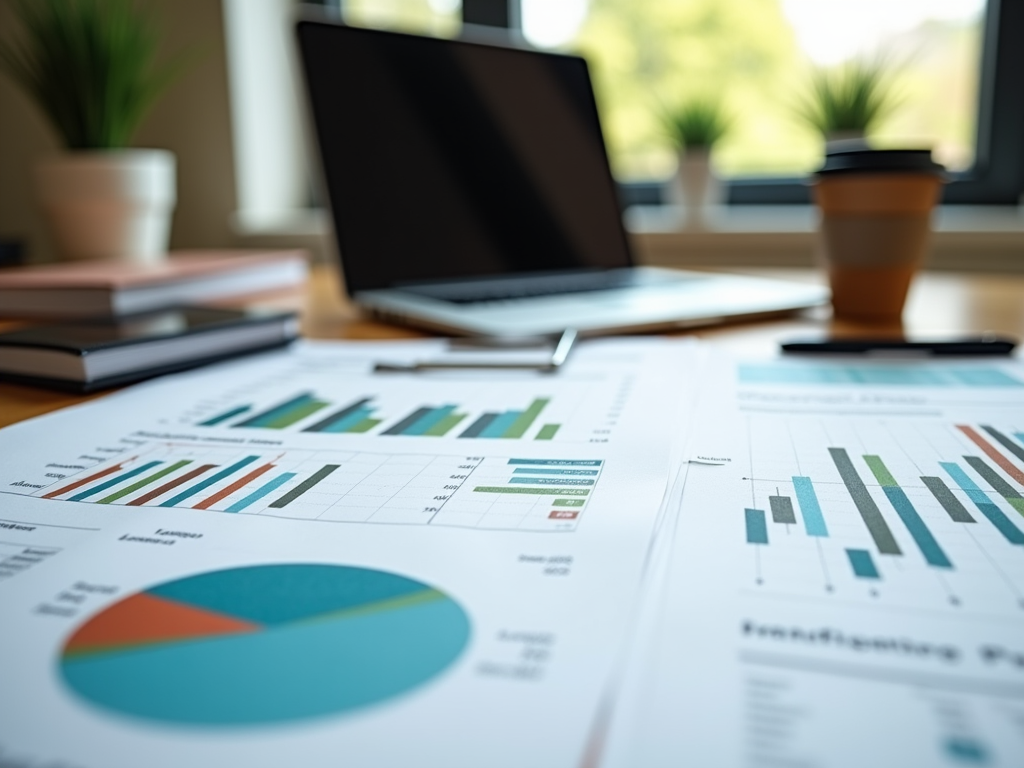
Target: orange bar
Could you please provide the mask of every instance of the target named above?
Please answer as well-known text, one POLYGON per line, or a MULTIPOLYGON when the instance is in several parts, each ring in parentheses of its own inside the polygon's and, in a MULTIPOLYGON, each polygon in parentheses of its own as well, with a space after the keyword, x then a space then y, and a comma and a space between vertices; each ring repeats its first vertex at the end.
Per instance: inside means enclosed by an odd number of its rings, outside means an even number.
POLYGON ((274 467, 272 463, 260 467, 240 478, 234 482, 218 491, 194 506, 193 509, 208 509, 214 504, 231 494, 274 467))
POLYGON ((1024 473, 978 434, 973 428, 965 425, 957 425, 957 428, 963 432, 973 442, 993 461, 1020 485, 1024 486, 1024 473))
POLYGON ((200 466, 181 476, 159 487, 128 503, 129 506, 141 506, 170 490, 180 485, 217 466, 218 465, 209 464, 200 466))
POLYGON ((41 498, 51 499, 63 494, 77 489, 82 486, 87 484, 92 481, 113 473, 122 469, 126 461, 107 468, 99 472, 77 481, 51 492, 46 494, 41 498))

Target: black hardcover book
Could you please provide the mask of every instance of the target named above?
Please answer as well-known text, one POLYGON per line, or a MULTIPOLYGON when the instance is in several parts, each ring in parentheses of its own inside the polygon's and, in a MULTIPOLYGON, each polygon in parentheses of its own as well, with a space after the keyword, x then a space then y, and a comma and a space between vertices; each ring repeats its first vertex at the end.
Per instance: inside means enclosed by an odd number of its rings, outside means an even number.
POLYGON ((295 313, 194 307, 181 307, 139 315, 33 326, 0 334, 0 379, 79 392, 86 392, 121 385, 250 353, 285 346, 298 336, 298 321, 295 313))

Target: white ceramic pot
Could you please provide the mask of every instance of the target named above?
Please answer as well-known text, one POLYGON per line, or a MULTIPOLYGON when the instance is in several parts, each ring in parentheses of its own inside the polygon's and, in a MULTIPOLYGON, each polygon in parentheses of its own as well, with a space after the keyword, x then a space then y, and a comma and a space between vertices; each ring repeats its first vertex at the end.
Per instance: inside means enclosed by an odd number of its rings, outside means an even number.
POLYGON ((73 152, 43 160, 36 168, 37 195, 60 255, 66 259, 113 259, 141 263, 152 263, 164 259, 168 246, 172 213, 176 201, 175 158, 172 152, 156 149, 73 152))
POLYGON ((713 170, 709 149, 695 148, 680 153, 678 161, 677 173, 674 179, 675 195, 683 207, 685 215, 685 226, 690 229, 703 229, 707 227, 710 212, 722 203, 723 191, 721 183, 713 170))

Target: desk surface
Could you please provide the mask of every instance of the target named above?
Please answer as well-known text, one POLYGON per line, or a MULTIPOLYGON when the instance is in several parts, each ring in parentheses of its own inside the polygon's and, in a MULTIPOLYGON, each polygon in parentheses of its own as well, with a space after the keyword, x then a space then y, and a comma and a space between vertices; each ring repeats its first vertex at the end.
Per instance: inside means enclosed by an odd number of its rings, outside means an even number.
MULTIPOLYGON (((1024 339, 1024 275, 996 275, 932 272, 921 275, 912 290, 902 331, 909 335, 928 336, 976 334, 987 330, 1024 339)), ((304 335, 317 339, 374 339, 415 338, 427 335, 417 331, 365 320, 341 294, 339 281, 333 269, 321 266, 314 270, 310 284, 304 292, 281 296, 271 302, 274 306, 298 309, 302 314, 304 335)), ((899 327, 865 329, 861 327, 831 324, 825 311, 814 310, 778 320, 739 323, 696 330, 690 333, 737 349, 772 350, 781 339, 830 331, 837 334, 899 334, 899 327)), ((0 384, 0 427, 102 395, 79 396, 8 384, 0 384)), ((772 270, 746 270, 760 275, 805 281, 818 280, 817 274, 810 270, 776 269, 772 270)))

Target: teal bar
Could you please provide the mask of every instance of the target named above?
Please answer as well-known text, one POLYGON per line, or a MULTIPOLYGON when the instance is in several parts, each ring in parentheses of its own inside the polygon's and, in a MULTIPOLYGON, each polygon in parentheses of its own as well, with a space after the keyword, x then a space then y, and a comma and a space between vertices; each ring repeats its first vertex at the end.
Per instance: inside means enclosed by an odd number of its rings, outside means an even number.
POLYGON ((360 422, 364 419, 369 417, 373 413, 373 409, 363 407, 355 410, 317 431, 324 433, 343 433, 360 422))
POLYGON ((794 476, 792 479, 798 503, 804 522, 807 535, 817 537, 828 537, 828 530, 815 492, 811 481, 809 477, 794 476))
POLYGON ((564 469, 542 468, 516 468, 513 474, 528 474, 578 476, 596 476, 600 470, 578 469, 564 469))
POLYGON ((1014 435, 1023 445, 1024 443, 1024 432, 1015 432, 1014 435))
POLYGON ((510 484, 525 484, 536 485, 559 486, 592 486, 596 483, 594 479, 551 478, 549 477, 514 477, 509 480, 510 484))
POLYGON ((978 509, 1001 534, 1012 544, 1024 546, 1024 533, 1012 523, 1008 517, 992 502, 987 495, 964 471, 959 465, 951 462, 940 462, 940 466, 947 472, 957 486, 965 492, 978 509))
POLYGON ((304 393, 263 413, 233 425, 237 427, 265 427, 314 401, 314 397, 309 393, 304 393))
POLYGON ((479 435, 480 438, 502 438, 509 427, 518 419, 522 412, 520 411, 508 411, 496 417, 479 435))
POLYGON ((953 568, 952 564, 902 489, 898 486, 883 485, 882 489, 893 507, 904 523, 929 565, 944 568, 953 568))
POLYGON ((255 491, 226 509, 225 512, 232 513, 240 512, 252 504, 275 490, 288 481, 296 476, 297 473, 287 472, 271 480, 255 491))
POLYGON ((543 459, 528 459, 510 458, 507 463, 510 465, 526 465, 549 466, 570 466, 593 467, 600 467, 604 461, 595 459, 587 460, 543 459))
POLYGON ((80 501, 138 475, 162 463, 161 461, 152 461, 133 469, 123 473, 92 488, 81 492, 69 498, 70 501, 80 501))
POLYGON ((257 460, 259 456, 249 456, 202 481, 199 482, 159 505, 161 507, 173 507, 188 498, 229 476, 238 470, 257 460))
POLYGON ((996 368, 984 367, 961 368, 901 365, 881 365, 863 366, 808 364, 767 363, 739 365, 738 375, 741 382, 757 384, 860 385, 894 386, 955 387, 1022 387, 1024 383, 996 368))
POLYGON ((866 579, 881 579, 880 575, 869 551, 858 549, 846 549, 846 553, 852 568, 856 577, 866 579))
POLYGON ((749 544, 761 544, 766 545, 769 543, 765 512, 763 510, 746 508, 745 511, 746 539, 749 544))
POLYGON ((400 435, 411 436, 422 436, 432 427, 456 410, 457 405, 447 405, 441 407, 435 408, 401 431, 400 435))
POLYGON ((216 425, 247 412, 251 410, 251 405, 244 405, 232 409, 199 423, 199 426, 212 426, 216 425))

